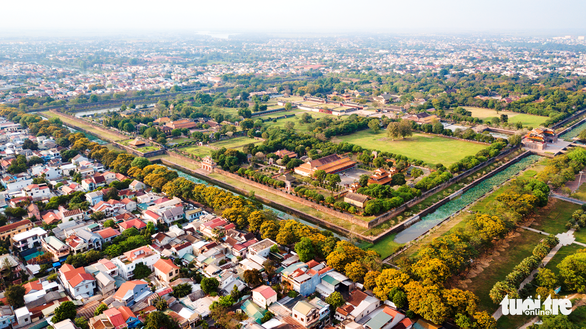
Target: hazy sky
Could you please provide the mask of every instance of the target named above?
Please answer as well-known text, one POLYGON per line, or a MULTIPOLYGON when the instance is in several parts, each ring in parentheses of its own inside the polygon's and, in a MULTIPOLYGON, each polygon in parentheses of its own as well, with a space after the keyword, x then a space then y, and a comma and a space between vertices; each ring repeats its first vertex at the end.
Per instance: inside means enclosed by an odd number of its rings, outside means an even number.
POLYGON ((376 0, 349 1, 345 0, 297 0, 293 1, 271 0, 193 0, 189 1, 171 0, 105 0, 99 1, 45 0, 5 1, 0 4, 3 14, 0 19, 0 30, 7 32, 17 30, 45 30, 66 29, 73 32, 88 29, 111 30, 175 30, 179 29, 242 32, 250 31, 271 32, 297 31, 310 32, 407 32, 417 30, 431 32, 458 32, 491 31, 525 32, 533 30, 550 31, 557 33, 586 31, 586 0, 376 0))

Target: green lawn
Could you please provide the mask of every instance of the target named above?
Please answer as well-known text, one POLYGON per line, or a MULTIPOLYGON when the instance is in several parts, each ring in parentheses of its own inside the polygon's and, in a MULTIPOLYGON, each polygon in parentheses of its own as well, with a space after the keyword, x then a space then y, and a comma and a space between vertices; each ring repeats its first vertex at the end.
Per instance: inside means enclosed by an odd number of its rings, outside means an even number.
POLYGON ((574 232, 574 236, 577 242, 586 243, 586 228, 583 228, 579 231, 574 232))
POLYGON ((193 145, 186 147, 180 149, 184 151, 200 157, 204 157, 210 155, 214 149, 219 149, 223 147, 230 149, 234 149, 241 150, 246 145, 252 143, 257 144, 262 143, 262 141, 246 137, 238 137, 230 139, 221 141, 209 144, 209 146, 201 146, 193 145))
POLYGON ((586 327, 586 305, 582 306, 580 306, 573 310, 572 312, 568 317, 572 323, 573 323, 579 327, 582 328, 586 327))
MULTIPOLYGON (((313 117, 313 118, 318 119, 323 117, 330 116, 337 120, 338 118, 326 113, 317 112, 313 112, 297 109, 289 111, 283 111, 269 114, 257 117, 253 117, 253 120, 260 119, 264 120, 266 125, 268 125, 271 127, 276 127, 285 128, 285 124, 288 122, 293 122, 295 125, 294 130, 298 132, 309 132, 309 124, 302 124, 300 120, 302 114, 307 113, 313 117), (271 121, 278 117, 291 114, 295 114, 295 117, 284 118, 276 120, 276 122, 271 121)), ((346 117, 339 117, 341 121, 346 117)))
POLYGON ((185 147, 180 149, 180 150, 193 154, 193 155, 198 156, 202 158, 211 154, 213 150, 211 148, 203 146, 197 146, 193 145, 191 146, 185 147))
POLYGON ((371 244, 367 245, 367 248, 375 251, 380 254, 382 259, 384 259, 392 254, 398 250, 403 244, 399 244, 394 241, 396 234, 397 233, 390 234, 385 237, 378 242, 373 245, 371 244))
POLYGON ((512 238, 509 242, 509 246, 497 256, 493 260, 483 271, 475 277, 471 279, 467 289, 475 293, 479 298, 479 309, 487 311, 491 313, 497 309, 499 305, 494 304, 490 298, 489 293, 495 283, 504 279, 512 270, 519 263, 525 258, 531 255, 534 248, 544 236, 534 232, 523 230, 518 237, 512 238))
POLYGON ((517 122, 521 122, 525 126, 537 127, 544 123, 549 117, 518 113, 510 111, 499 111, 497 114, 496 110, 483 108, 471 107, 463 107, 467 110, 472 112, 472 116, 488 121, 494 117, 500 117, 500 115, 505 114, 508 116, 508 122, 512 123, 517 122))
MULTIPOLYGON (((586 201, 586 184, 581 184, 581 185, 577 190, 576 192, 572 194, 572 197, 579 200, 586 201)), ((585 179, 586 181, 586 178, 585 179)))
POLYGON ((575 254, 578 250, 583 249, 584 249, 584 247, 574 244, 570 245, 561 247, 555 255, 548 263, 545 268, 552 270, 556 275, 559 274, 559 270, 557 266, 564 258, 570 255, 575 254))
POLYGON ((474 155, 479 151, 488 147, 487 145, 479 144, 432 135, 415 134, 408 138, 404 139, 392 140, 386 136, 386 132, 372 133, 371 130, 363 130, 353 134, 339 137, 335 139, 340 142, 348 142, 365 148, 394 153, 403 155, 410 158, 422 160, 429 164, 434 164, 441 163, 448 166, 460 160, 466 156, 474 155))
POLYGON ((253 143, 254 144, 262 143, 262 141, 247 137, 235 137, 237 138, 232 138, 227 140, 223 140, 218 142, 211 143, 210 146, 211 146, 218 149, 224 147, 229 149, 230 148, 237 148, 245 146, 245 145, 253 143))
POLYGON ((548 205, 546 209, 542 209, 540 210, 536 219, 531 225, 531 227, 551 234, 556 234, 565 232, 569 230, 565 226, 574 211, 580 209, 580 206, 575 204, 557 199, 550 199, 549 203, 556 202, 552 205, 548 205))

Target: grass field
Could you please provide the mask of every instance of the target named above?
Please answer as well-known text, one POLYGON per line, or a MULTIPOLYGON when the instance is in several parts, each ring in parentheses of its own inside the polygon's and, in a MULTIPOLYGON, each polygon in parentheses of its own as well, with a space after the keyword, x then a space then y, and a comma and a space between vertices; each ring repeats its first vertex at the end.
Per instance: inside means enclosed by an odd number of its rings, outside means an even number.
POLYGON ((489 120, 494 117, 500 117, 501 114, 505 114, 508 115, 508 122, 513 123, 517 122, 521 122, 525 126, 537 127, 544 123, 548 118, 548 117, 519 113, 508 111, 499 111, 497 115, 496 110, 490 109, 471 107, 463 107, 467 110, 472 112, 472 116, 485 120, 489 120))
POLYGON ((512 270, 519 263, 525 258, 531 255, 533 249, 544 236, 534 232, 523 230, 520 235, 513 238, 509 241, 509 246, 498 256, 479 274, 475 277, 471 279, 467 289, 475 293, 479 298, 479 306, 480 310, 485 310, 491 313, 497 309, 498 305, 494 304, 490 298, 489 293, 495 283, 504 279, 512 270))
POLYGON ((572 194, 572 197, 579 200, 586 201, 586 184, 582 184, 576 191, 576 192, 572 194))
POLYGON ((559 274, 559 270, 557 266, 564 258, 575 253, 579 250, 584 248, 584 247, 577 245, 574 244, 570 245, 561 247, 555 255, 548 263, 545 267, 551 270, 557 275, 559 274))
POLYGON ((488 147, 487 145, 479 144, 432 135, 415 134, 409 138, 396 140, 392 140, 386 136, 386 132, 372 133, 371 130, 363 130, 350 135, 342 136, 335 139, 340 142, 347 142, 367 148, 394 153, 421 160, 429 164, 434 164, 441 163, 448 166, 460 160, 466 156, 474 155, 479 151, 488 147))
POLYGON ((586 228, 582 228, 580 231, 576 231, 574 232, 574 236, 577 242, 586 243, 586 228))
POLYGON ((221 141, 209 144, 209 146, 202 146, 192 145, 187 147, 181 148, 181 150, 192 154, 201 157, 211 155, 212 151, 224 147, 228 149, 234 149, 241 150, 246 145, 251 143, 258 144, 262 142, 262 141, 246 137, 237 137, 230 139, 221 141))
MULTIPOLYGON (((298 132, 309 132, 309 124, 301 124, 300 118, 303 113, 307 113, 316 119, 324 117, 329 116, 336 118, 331 115, 326 113, 305 111, 305 110, 294 109, 290 111, 283 111, 265 115, 257 117, 253 117, 254 121, 259 118, 265 121, 270 121, 266 124, 268 124, 272 127, 277 127, 284 128, 287 122, 293 122, 295 125, 294 130, 298 132), (274 118, 295 113, 295 117, 291 117, 282 119, 279 119, 275 122, 271 122, 274 118)), ((345 119, 342 116, 341 119, 345 119)))
POLYGON ((556 234, 565 232, 569 230, 565 226, 574 211, 580 209, 579 205, 561 200, 557 199, 551 198, 549 202, 550 203, 546 208, 539 211, 535 220, 531 225, 531 227, 551 234, 556 234))
POLYGON ((120 137, 122 136, 115 133, 105 132, 97 129, 93 126, 88 123, 82 123, 73 120, 69 118, 49 111, 44 111, 46 112, 41 112, 41 116, 42 115, 48 118, 58 117, 60 119, 64 122, 74 127, 79 127, 88 131, 92 133, 100 138, 105 139, 111 141, 118 141, 124 139, 128 137, 120 137))

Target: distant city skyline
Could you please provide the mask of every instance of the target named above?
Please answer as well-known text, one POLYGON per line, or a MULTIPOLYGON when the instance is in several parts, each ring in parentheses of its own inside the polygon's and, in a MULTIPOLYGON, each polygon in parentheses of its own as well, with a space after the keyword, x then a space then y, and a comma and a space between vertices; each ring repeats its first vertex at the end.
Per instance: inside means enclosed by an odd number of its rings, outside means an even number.
POLYGON ((42 1, 34 0, 23 2, 9 2, 1 4, 5 14, 0 22, 0 37, 22 34, 47 35, 53 33, 63 35, 100 34, 130 34, 140 32, 175 31, 207 31, 233 33, 390 33, 465 33, 558 34, 586 35, 586 20, 582 19, 586 11, 586 1, 572 0, 549 1, 543 0, 515 0, 471 1, 457 0, 437 1, 427 0, 405 1, 313 1, 303 0, 287 3, 267 0, 237 1, 232 0, 211 2, 205 1, 115 1, 109 0, 85 3, 69 0, 42 1))

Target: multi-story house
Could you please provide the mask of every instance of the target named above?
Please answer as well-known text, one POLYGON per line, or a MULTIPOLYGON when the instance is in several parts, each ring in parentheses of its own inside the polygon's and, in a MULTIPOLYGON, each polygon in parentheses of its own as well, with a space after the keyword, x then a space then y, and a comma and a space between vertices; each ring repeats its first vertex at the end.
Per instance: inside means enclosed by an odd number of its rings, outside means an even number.
POLYGON ((79 253, 84 252, 88 250, 88 245, 85 240, 81 238, 74 234, 73 234, 66 238, 65 244, 69 247, 71 252, 75 255, 79 253))
POLYGON ((60 217, 61 217, 62 222, 75 221, 80 221, 84 219, 84 213, 81 209, 69 210, 62 206, 59 206, 60 217))
POLYGON ((257 255, 266 258, 269 256, 270 250, 273 245, 277 245, 275 244, 277 243, 269 239, 264 239, 248 247, 248 252, 252 255, 257 255))
POLYGON ((156 276, 158 280, 163 281, 167 283, 170 283, 172 279, 173 279, 179 275, 179 267, 174 264, 170 259, 160 259, 154 263, 153 267, 154 267, 155 276, 156 276))
POLYGON ((97 232, 92 232, 87 229, 81 228, 74 230, 76 236, 84 240, 84 241, 87 245, 88 250, 92 249, 97 250, 101 250, 102 248, 103 242, 102 236, 96 233, 97 232))
POLYGON ((32 197, 32 200, 35 201, 47 199, 51 198, 52 195, 49 187, 45 184, 31 184, 22 189, 28 197, 29 196, 32 197))
POLYGON ((10 239, 16 235, 17 234, 25 232, 32 228, 33 226, 32 222, 28 219, 24 219, 26 220, 22 220, 15 223, 5 225, 0 227, 0 238, 3 239, 10 238, 10 239))
POLYGON ((87 298, 93 296, 96 285, 95 278, 90 274, 86 272, 85 268, 81 267, 76 269, 72 265, 68 264, 63 264, 59 270, 59 276, 64 288, 68 290, 71 296, 76 299, 81 298, 87 298))
POLYGON ((52 236, 48 236, 41 240, 43 249, 53 254, 53 261, 57 262, 67 257, 70 253, 69 247, 56 237, 52 236))
POLYGON ((282 276, 282 281, 285 281, 291 284, 292 288, 303 296, 307 296, 315 292, 317 285, 321 283, 321 278, 327 273, 333 270, 333 269, 325 265, 312 260, 312 261, 305 263, 300 262, 290 265, 281 272, 282 276))
POLYGON ((146 281, 141 280, 133 280, 123 283, 114 295, 114 299, 126 306, 131 306, 143 300, 147 297, 153 293, 151 291, 146 281))
POLYGON ((14 248, 19 251, 23 251, 27 249, 31 249, 32 248, 41 246, 42 239, 48 236, 47 232, 43 229, 39 227, 36 227, 31 230, 14 235, 12 238, 14 248))
POLYGON ((6 305, 4 306, 0 306, 0 329, 9 328, 16 321, 15 319, 15 315, 10 305, 6 305))
POLYGON ((99 191, 95 191, 84 194, 86 199, 90 204, 92 207, 101 201, 103 201, 103 194, 101 190, 97 190, 99 191))
POLYGON ((119 269, 119 274, 123 279, 129 280, 133 278, 134 274, 133 272, 137 264, 141 263, 153 270, 153 266, 160 258, 160 254, 152 247, 147 245, 124 253, 123 255, 112 259, 112 261, 119 269))
POLYGON ((91 208, 93 212, 102 212, 108 217, 114 216, 119 213, 121 209, 125 209, 125 204, 119 201, 112 199, 111 199, 107 201, 101 201, 99 202, 91 208))

